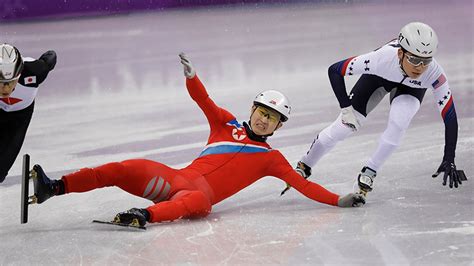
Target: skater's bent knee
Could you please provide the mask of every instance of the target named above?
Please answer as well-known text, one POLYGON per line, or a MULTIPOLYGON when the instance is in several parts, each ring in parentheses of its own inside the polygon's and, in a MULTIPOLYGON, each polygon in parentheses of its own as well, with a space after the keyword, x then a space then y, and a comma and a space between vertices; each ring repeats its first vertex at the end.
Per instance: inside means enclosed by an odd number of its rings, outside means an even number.
POLYGON ((193 191, 187 194, 188 195, 183 196, 182 201, 184 205, 188 211, 190 213, 189 218, 199 218, 207 216, 211 211, 212 207, 211 203, 209 199, 203 192, 199 191, 193 191))

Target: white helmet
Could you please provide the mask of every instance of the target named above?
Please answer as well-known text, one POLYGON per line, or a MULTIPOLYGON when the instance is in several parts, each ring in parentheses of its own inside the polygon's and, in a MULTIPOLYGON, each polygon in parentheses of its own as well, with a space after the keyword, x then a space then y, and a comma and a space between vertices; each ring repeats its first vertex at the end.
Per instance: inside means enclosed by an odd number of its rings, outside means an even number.
POLYGON ((260 93, 255 97, 254 101, 254 105, 260 105, 274 110, 281 114, 281 121, 284 122, 288 120, 291 111, 291 107, 290 103, 288 99, 285 95, 278 91, 274 90, 267 90, 260 93))
POLYGON ((18 49, 11 45, 5 43, 0 45, 0 81, 9 81, 14 80, 19 78, 23 67, 23 61, 21 55, 18 50, 18 49))
POLYGON ((426 24, 419 22, 413 22, 404 26, 400 31, 398 39, 400 44, 402 48, 416 56, 421 57, 432 57, 436 54, 438 45, 438 38, 435 32, 431 27, 426 24))

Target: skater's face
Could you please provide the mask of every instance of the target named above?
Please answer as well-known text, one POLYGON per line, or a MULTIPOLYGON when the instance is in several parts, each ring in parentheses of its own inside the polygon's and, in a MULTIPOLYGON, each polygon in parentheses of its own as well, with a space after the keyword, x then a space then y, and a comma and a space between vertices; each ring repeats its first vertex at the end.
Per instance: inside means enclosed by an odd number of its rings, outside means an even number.
POLYGON ((260 106, 253 106, 251 112, 250 125, 254 133, 258 135, 263 136, 269 135, 282 126, 282 124, 280 121, 281 115, 277 112, 273 110, 260 106))
POLYGON ((425 72, 432 60, 432 58, 421 58, 411 54, 412 53, 406 52, 405 53, 402 49, 398 49, 398 56, 401 62, 403 69, 408 76, 413 79, 415 79, 422 75, 425 72))
POLYGON ((14 90, 18 82, 18 80, 11 80, 13 81, 5 82, 0 81, 0 97, 3 98, 9 97, 14 90))

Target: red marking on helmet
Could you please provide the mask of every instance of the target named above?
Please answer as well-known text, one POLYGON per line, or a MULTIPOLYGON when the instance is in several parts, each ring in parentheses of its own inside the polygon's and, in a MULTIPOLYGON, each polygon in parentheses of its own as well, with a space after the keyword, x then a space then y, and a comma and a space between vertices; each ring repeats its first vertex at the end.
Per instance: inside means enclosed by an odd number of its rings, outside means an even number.
POLYGON ((276 105, 277 104, 275 100, 271 100, 269 103, 276 105))

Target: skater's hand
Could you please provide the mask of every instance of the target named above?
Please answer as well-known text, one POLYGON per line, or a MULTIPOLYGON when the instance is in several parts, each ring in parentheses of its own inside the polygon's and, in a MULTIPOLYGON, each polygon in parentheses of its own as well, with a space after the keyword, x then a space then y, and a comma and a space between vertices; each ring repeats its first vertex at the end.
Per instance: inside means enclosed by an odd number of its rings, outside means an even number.
POLYGON ((187 56, 187 55, 182 52, 179 55, 180 58, 184 68, 184 74, 188 79, 192 79, 196 74, 195 68, 194 67, 187 56))
POLYGON ((338 199, 338 206, 341 207, 360 207, 364 205, 366 201, 364 196, 362 194, 356 193, 350 193, 338 199))
POLYGON ((56 64, 57 60, 57 56, 55 51, 51 50, 47 51, 48 52, 43 53, 39 59, 44 61, 47 65, 49 69, 49 71, 53 70, 56 64))
POLYGON ((463 170, 457 170, 454 162, 443 161, 436 171, 431 177, 435 178, 442 172, 444 172, 443 181, 443 186, 447 186, 446 185, 449 178, 449 186, 450 188, 457 187, 462 184, 462 181, 467 181, 467 179, 465 175, 463 170))
POLYGON ((343 124, 351 128, 354 132, 358 130, 359 129, 361 125, 355 114, 355 111, 352 106, 347 106, 349 107, 342 108, 341 113, 341 119, 343 124))

